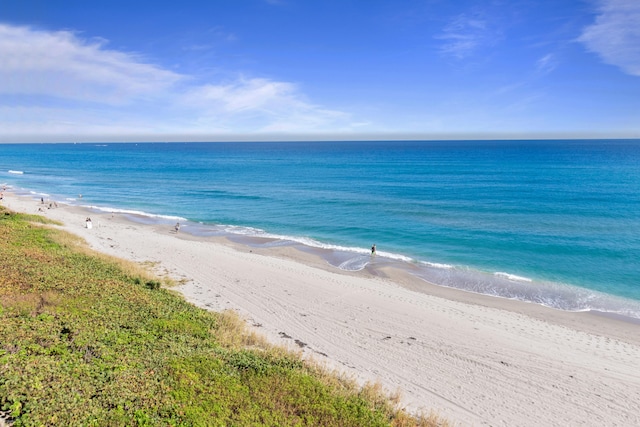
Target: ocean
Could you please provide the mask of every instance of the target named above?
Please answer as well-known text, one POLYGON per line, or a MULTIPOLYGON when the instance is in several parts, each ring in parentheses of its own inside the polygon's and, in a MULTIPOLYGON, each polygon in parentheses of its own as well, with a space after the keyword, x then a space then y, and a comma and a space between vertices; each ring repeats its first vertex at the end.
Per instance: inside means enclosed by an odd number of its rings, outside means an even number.
POLYGON ((594 310, 640 319, 640 140, 534 140, 530 141, 382 141, 308 142, 0 144, 0 183, 16 193, 125 215, 137 222, 174 224, 180 220, 182 232, 203 236, 220 235, 245 244, 259 246, 291 246, 318 254, 336 269, 353 270, 393 265, 435 284, 572 311, 594 310), (377 256, 370 256, 371 245, 377 245, 377 256))

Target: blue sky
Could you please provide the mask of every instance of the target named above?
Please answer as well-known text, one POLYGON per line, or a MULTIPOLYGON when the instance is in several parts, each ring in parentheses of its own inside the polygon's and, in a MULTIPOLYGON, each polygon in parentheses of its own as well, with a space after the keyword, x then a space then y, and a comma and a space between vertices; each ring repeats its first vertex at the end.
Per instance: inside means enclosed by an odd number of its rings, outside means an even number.
POLYGON ((468 138, 640 137, 640 0, 483 0, 469 1, 431 0, 209 0, 153 1, 139 0, 0 0, 0 141, 163 141, 269 139, 468 138))

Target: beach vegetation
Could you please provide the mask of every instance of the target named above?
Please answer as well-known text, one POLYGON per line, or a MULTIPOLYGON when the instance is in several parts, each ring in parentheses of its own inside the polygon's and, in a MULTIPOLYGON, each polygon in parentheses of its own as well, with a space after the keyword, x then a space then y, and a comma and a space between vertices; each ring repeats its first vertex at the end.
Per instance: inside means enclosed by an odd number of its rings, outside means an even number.
POLYGON ((0 416, 16 427, 60 425, 79 426, 431 426, 447 424, 434 416, 414 416, 401 409, 397 398, 387 396, 379 385, 357 386, 354 382, 329 372, 291 352, 269 345, 265 339, 248 330, 241 317, 232 312, 214 313, 195 307, 141 266, 93 252, 78 238, 53 227, 38 217, 10 212, 0 207, 0 345, 0 416))

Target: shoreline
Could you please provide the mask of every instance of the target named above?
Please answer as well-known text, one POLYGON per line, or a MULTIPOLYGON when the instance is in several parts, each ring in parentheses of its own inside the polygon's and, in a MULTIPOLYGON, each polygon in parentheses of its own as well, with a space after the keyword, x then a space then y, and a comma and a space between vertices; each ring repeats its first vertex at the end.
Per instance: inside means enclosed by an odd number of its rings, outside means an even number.
POLYGON ((129 221, 121 215, 91 212, 81 207, 64 205, 38 213, 39 201, 5 192, 4 206, 18 212, 38 214, 64 222, 62 228, 85 239, 94 250, 138 262, 152 263, 156 274, 169 276, 182 284, 175 288, 189 301, 202 308, 218 311, 229 309, 238 311, 251 327, 277 345, 283 345, 329 367, 353 376, 360 382, 379 381, 388 392, 401 391, 403 404, 411 411, 434 410, 457 425, 640 424, 640 411, 632 404, 640 398, 640 377, 633 368, 640 358, 640 324, 630 319, 592 312, 565 312, 539 305, 432 285, 399 269, 382 268, 377 275, 366 269, 350 273, 330 266, 319 256, 290 247, 251 247, 219 236, 200 237, 174 231, 171 225, 150 225, 129 221), (92 216, 94 228, 84 229, 85 217, 92 216))
MULTIPOLYGON (((53 196, 47 193, 36 193, 23 190, 16 195, 35 198, 43 195, 48 203, 56 199, 68 205, 85 209, 88 214, 100 215, 104 214, 117 215, 137 224, 153 226, 173 226, 178 220, 182 227, 182 235, 191 235, 195 238, 221 237, 224 244, 238 244, 238 248, 248 247, 273 250, 277 247, 289 247, 297 250, 288 252, 288 256, 294 253, 308 253, 315 257, 304 259, 306 263, 315 262, 319 257, 321 267, 333 271, 337 269, 348 272, 371 273, 377 276, 387 277, 383 270, 397 270, 413 277, 411 288, 419 292, 429 293, 428 287, 434 285, 443 288, 494 298, 531 303, 564 312, 576 313, 589 312, 630 321, 637 324, 640 320, 640 300, 598 290, 600 286, 581 286, 568 282, 544 280, 545 273, 510 273, 509 261, 501 267, 484 268, 480 267, 427 261, 397 251, 377 252, 377 256, 371 257, 368 247, 334 244, 299 235, 277 234, 247 225, 241 226, 193 221, 170 213, 158 214, 148 213, 135 207, 121 208, 108 203, 104 206, 83 204, 81 199, 53 196)), ((611 278, 605 278, 601 283, 607 283, 611 278)))

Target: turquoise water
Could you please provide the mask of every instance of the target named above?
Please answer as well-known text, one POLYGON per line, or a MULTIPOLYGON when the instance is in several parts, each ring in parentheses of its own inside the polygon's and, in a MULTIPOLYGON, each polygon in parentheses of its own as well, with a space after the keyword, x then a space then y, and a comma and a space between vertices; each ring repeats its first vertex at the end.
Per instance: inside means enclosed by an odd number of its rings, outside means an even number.
POLYGON ((389 264, 403 266, 419 277, 440 284, 503 297, 520 299, 567 310, 598 310, 640 317, 640 140, 537 141, 426 141, 97 144, 0 144, 0 181, 18 192, 130 215, 134 219, 150 222, 173 222, 180 217, 185 231, 200 235, 224 234, 254 245, 291 245, 320 254, 335 267, 350 270, 389 264), (376 243, 379 255, 373 260, 368 254, 371 244, 376 243), (246 238, 258 236, 272 238, 262 241, 246 238))

